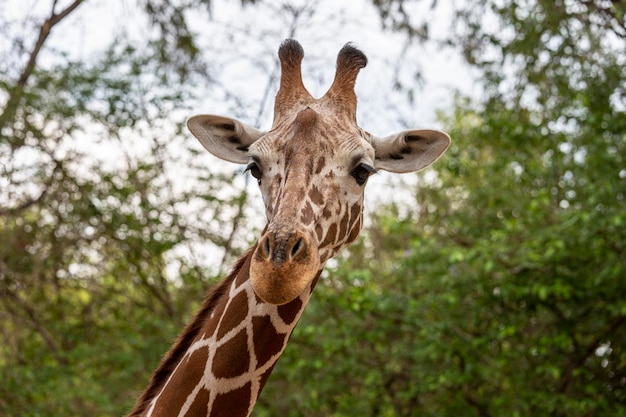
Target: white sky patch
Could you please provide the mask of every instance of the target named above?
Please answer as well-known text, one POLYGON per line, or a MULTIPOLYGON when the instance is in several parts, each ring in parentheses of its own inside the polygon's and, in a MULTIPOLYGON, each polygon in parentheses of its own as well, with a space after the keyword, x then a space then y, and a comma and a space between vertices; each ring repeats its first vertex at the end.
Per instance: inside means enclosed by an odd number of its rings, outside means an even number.
MULTIPOLYGON (((451 108, 455 90, 471 96, 477 94, 473 76, 455 50, 443 48, 435 42, 424 44, 414 41, 408 43, 403 35, 383 30, 378 12, 369 0, 342 2, 331 0, 304 0, 261 3, 243 8, 238 1, 213 0, 211 14, 201 11, 188 16, 192 32, 197 33, 200 49, 210 64, 211 83, 206 84, 207 90, 198 103, 193 103, 197 113, 211 113, 234 117, 263 129, 271 127, 273 103, 279 80, 278 47, 285 38, 293 37, 301 43, 305 52, 303 67, 304 83, 314 97, 322 96, 333 81, 337 52, 345 43, 352 42, 367 55, 369 63, 358 75, 356 90, 359 101, 357 119, 362 127, 376 135, 383 136, 410 128, 443 128, 437 118, 437 112, 451 108), (398 83, 412 91, 412 97, 393 87, 398 83)), ((93 60, 108 47, 121 32, 140 42, 152 35, 144 14, 134 2, 126 0, 84 3, 66 20, 53 29, 45 51, 40 56, 39 64, 46 69, 58 62, 58 50, 75 60, 93 60)), ((102 131, 85 129, 73 145, 111 169, 123 169, 128 160, 125 155, 140 158, 152 148, 131 130, 125 131, 120 139, 102 140, 102 131)), ((378 203, 396 203, 400 206, 414 203, 413 191, 419 178, 414 175, 394 175, 382 172, 371 179, 366 191, 366 211, 374 210, 378 203)), ((22 43, 24 51, 30 51, 37 35, 38 26, 49 14, 52 1, 0 1, 6 21, 20 22, 26 15, 31 23, 11 26, 11 30, 22 43)), ((451 25, 452 4, 441 4, 433 11, 427 7, 431 2, 408 3, 416 22, 427 20, 430 24, 430 36, 436 40, 445 37, 451 25)), ((246 213, 255 218, 248 223, 260 228, 265 221, 263 205, 255 181, 246 181, 242 175, 233 185, 234 191, 249 189, 251 203, 246 213)), ((192 176, 182 174, 183 160, 172 166, 168 174, 175 187, 187 187, 192 176)), ((242 168, 218 160, 207 153, 201 157, 210 173, 242 168)), ((195 249, 211 263, 219 262, 209 250, 195 249)), ((0 52, 5 54, 12 46, 7 40, 0 40, 0 52)), ((66 0, 57 2, 57 12, 72 2, 66 0)), ((192 141, 199 151, 201 147, 190 134, 184 140, 192 141)), ((175 128, 163 129, 163 135, 173 135, 175 128)), ((430 175, 436 179, 437 163, 430 175)), ((178 111, 177 122, 183 116, 178 111)))

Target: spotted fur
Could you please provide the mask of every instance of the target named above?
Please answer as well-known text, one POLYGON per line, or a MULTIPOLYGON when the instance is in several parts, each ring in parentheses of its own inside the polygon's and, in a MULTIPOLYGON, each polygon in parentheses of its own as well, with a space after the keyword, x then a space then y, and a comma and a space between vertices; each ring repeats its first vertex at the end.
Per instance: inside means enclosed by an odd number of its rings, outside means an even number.
POLYGON ((238 262, 232 273, 209 294, 199 312, 186 328, 154 374, 148 387, 129 416, 175 416, 248 417, 300 317, 320 276, 326 261, 355 240, 363 224, 363 194, 367 177, 378 168, 398 172, 409 172, 424 168, 434 161, 450 143, 446 134, 435 131, 408 131, 380 139, 359 128, 356 122, 356 98, 354 86, 358 72, 368 63, 365 55, 349 43, 338 54, 335 78, 328 92, 322 98, 314 99, 303 86, 300 67, 304 53, 297 41, 287 40, 280 46, 281 80, 274 107, 274 122, 270 132, 263 132, 231 118, 209 115, 194 116, 187 125, 208 151, 225 160, 248 165, 248 170, 258 180, 265 206, 267 225, 260 239, 238 262))

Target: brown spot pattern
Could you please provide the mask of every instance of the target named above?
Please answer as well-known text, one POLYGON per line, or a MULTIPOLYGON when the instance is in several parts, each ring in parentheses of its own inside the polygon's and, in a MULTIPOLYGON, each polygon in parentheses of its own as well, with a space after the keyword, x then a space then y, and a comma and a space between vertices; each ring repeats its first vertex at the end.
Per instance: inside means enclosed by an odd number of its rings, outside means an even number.
MULTIPOLYGON (((206 327, 206 338, 210 338, 214 334, 217 327, 223 314, 228 300, 225 298, 223 298, 216 307, 213 313, 212 312, 213 318, 209 320, 208 319, 208 323, 206 327)), ((245 274, 240 274, 243 275, 245 274)))
POLYGON ((354 241, 358 236, 361 229, 361 225, 360 221, 356 221, 353 225, 352 229, 348 238, 345 243, 350 243, 354 241))
POLYGON ((301 219, 300 219, 303 225, 308 225, 312 223, 314 219, 314 214, 313 209, 310 203, 307 200, 306 206, 302 208, 301 213, 301 219))
POLYGON ((210 397, 210 391, 202 387, 194 399, 192 404, 189 409, 185 415, 185 417, 190 416, 196 416, 200 415, 205 416, 208 414, 208 405, 210 397))
POLYGON ((359 218, 361 214, 361 205, 359 204, 355 204, 351 207, 350 214, 350 223, 355 224, 359 218))
POLYGON ((209 417, 243 417, 248 415, 248 409, 250 405, 252 393, 250 382, 241 387, 229 392, 217 395, 215 400, 209 417))
POLYGON ((227 333, 245 320, 248 313, 248 298, 246 292, 242 291, 232 299, 220 323, 217 335, 218 340, 222 338, 227 333))
POLYGON ((253 326, 253 341, 257 358, 257 369, 266 364, 272 357, 280 352, 283 348, 286 335, 284 334, 279 334, 271 322, 271 319, 267 316, 258 316, 252 318, 253 326))
POLYGON ((350 212, 346 211, 343 216, 339 224, 339 236, 345 236, 348 230, 349 220, 349 213, 350 212))
POLYGON ((335 223, 331 223, 329 227, 323 242, 320 245, 320 247, 325 247, 329 245, 331 245, 336 241, 337 235, 337 226, 335 223))
MULTIPOLYGON (((243 284, 249 279, 249 277, 247 273, 239 273, 241 274, 237 274, 235 281, 235 287, 238 288, 243 284)), ((243 264, 242 269, 244 269, 249 268, 250 260, 246 258, 246 262, 243 264)), ((255 246, 250 249, 251 253, 255 250, 255 246)), ((226 289, 229 290, 230 288, 226 289)))
POLYGON ((242 329, 237 335, 223 345, 216 349, 215 358, 212 367, 212 373, 217 378, 235 378, 249 371, 250 357, 248 350, 246 329, 242 329))
POLYGON ((286 304, 278 306, 277 310, 281 318, 285 324, 289 325, 293 323, 302 308, 302 302, 299 297, 286 304))
POLYGON ((317 164, 315 171, 315 174, 319 174, 323 170, 326 165, 326 161, 324 156, 322 156, 318 159, 317 164))
POLYGON ((195 387, 199 384, 203 377, 206 364, 208 360, 209 352, 208 348, 202 348, 191 353, 177 369, 170 381, 172 385, 179 388, 176 390, 166 390, 158 399, 154 409, 168 410, 171 409, 180 410, 187 399, 186 395, 180 395, 181 392, 186 393, 191 393, 195 387))
POLYGON ((309 197, 311 201, 314 205, 321 206, 324 202, 324 200, 323 195, 316 186, 313 186, 309 192, 309 197))

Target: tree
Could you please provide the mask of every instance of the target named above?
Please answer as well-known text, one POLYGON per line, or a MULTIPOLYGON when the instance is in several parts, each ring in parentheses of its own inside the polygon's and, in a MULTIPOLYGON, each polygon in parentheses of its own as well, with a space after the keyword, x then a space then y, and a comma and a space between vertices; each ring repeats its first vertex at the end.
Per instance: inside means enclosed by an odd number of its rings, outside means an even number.
POLYGON ((1 26, 13 39, 4 51, 0 76, 0 179, 0 325, 2 337, 0 352, 0 415, 119 415, 131 405, 137 394, 138 382, 146 379, 182 323, 218 271, 198 256, 198 242, 220 246, 228 257, 239 250, 240 243, 232 241, 246 207, 246 193, 224 193, 225 183, 232 189, 234 173, 208 173, 196 157, 198 153, 181 134, 186 114, 179 112, 194 101, 193 87, 208 68, 200 58, 183 17, 186 9, 207 3, 203 1, 181 3, 149 1, 142 4, 155 33, 144 45, 124 34, 94 58, 75 57, 48 45, 56 30, 85 11, 86 3, 78 0, 66 5, 50 1, 50 10, 33 10, 34 21, 17 22, 3 19, 1 26), (28 26, 36 36, 21 38, 15 29, 19 23, 28 26), (183 171, 191 180, 183 184, 170 174, 183 171))
MULTIPOLYGON (((363 239, 329 267, 255 410, 256 415, 573 415, 626 415, 626 331, 624 160, 626 141, 624 35, 624 4, 614 1, 518 1, 461 2, 447 46, 458 47, 480 79, 481 98, 458 97, 454 109, 442 113, 442 122, 453 136, 453 146, 434 169, 417 177, 414 205, 396 204, 376 211, 363 239)), ((212 96, 234 115, 260 124, 271 115, 267 99, 276 79, 275 47, 284 37, 304 34, 305 27, 347 26, 350 19, 340 14, 320 17, 318 2, 257 2, 249 24, 242 28, 209 20, 216 5, 203 1, 141 1, 133 25, 145 24, 146 39, 122 32, 103 50, 87 58, 54 45, 54 35, 91 6, 79 0, 50 3, 50 10, 32 10, 33 20, 16 22, 0 17, 3 39, 0 66, 0 327, 0 414, 10 416, 83 414, 118 415, 127 410, 161 356, 208 286, 252 237, 241 232, 254 208, 248 203, 245 180, 216 166, 207 170, 198 147, 181 134, 192 105, 212 96), (230 65, 243 59, 252 70, 238 88, 218 75, 235 73, 230 65), (210 43, 202 40, 192 21, 199 15, 211 23, 210 43), (224 258, 207 264, 205 242, 219 249, 224 258), (260 91, 255 99, 238 94, 253 85, 260 91), (257 17, 271 12, 270 29, 257 17), (14 36, 24 24, 26 36, 14 36)), ((429 26, 415 18, 414 7, 441 6, 444 2, 376 1, 389 36, 409 49, 416 39, 432 41, 429 26)), ((396 92, 408 95, 403 104, 380 105, 380 91, 360 94, 364 119, 379 119, 387 106, 402 116, 384 115, 391 122, 410 118, 414 77, 395 78, 396 92)), ((322 61, 308 50, 304 75, 325 84, 322 61)), ((414 50, 405 49, 393 74, 403 74, 416 62, 414 50)), ((317 37, 334 37, 329 28, 317 37)))
MULTIPOLYGON (((184 119, 197 112, 223 112, 261 126, 271 120, 271 97, 278 81, 277 46, 284 38, 301 35, 321 46, 307 54, 305 77, 327 89, 334 59, 318 40, 325 40, 338 47, 353 37, 337 40, 331 28, 362 26, 362 16, 351 22, 344 14, 331 12, 319 17, 319 1, 291 2, 209 2, 205 0, 124 2, 115 37, 94 51, 69 41, 93 37, 92 14, 99 29, 115 1, 102 5, 77 0, 41 2, 14 19, 15 1, 0 18, 0 234, 0 414, 8 416, 51 415, 120 415, 128 410, 187 317, 193 313, 208 289, 255 234, 241 231, 259 228, 263 212, 248 201, 246 178, 215 163, 184 132, 184 119), (231 6, 237 12, 228 20, 219 18, 231 6), (315 20, 325 23, 322 33, 314 27, 315 20)), ((379 119, 385 112, 375 103, 360 107, 379 119)), ((395 120, 411 112, 388 111, 395 120)), ((384 71, 369 71, 382 78, 384 71)), ((412 62, 404 53, 401 62, 412 62)))
POLYGON ((413 208, 391 207, 378 213, 363 243, 352 248, 320 284, 282 360, 298 364, 294 369, 278 369, 270 382, 260 415, 367 415, 374 416, 453 415, 476 416, 517 415, 593 416, 626 414, 626 251, 625 157, 626 150, 624 5, 620 2, 469 2, 458 11, 453 42, 461 47, 469 64, 481 71, 484 90, 481 99, 458 98, 454 111, 442 116, 454 143, 434 172, 421 174, 413 208), (291 395, 277 404, 267 394, 274 389, 291 395), (404 211, 404 221, 394 221, 404 211))

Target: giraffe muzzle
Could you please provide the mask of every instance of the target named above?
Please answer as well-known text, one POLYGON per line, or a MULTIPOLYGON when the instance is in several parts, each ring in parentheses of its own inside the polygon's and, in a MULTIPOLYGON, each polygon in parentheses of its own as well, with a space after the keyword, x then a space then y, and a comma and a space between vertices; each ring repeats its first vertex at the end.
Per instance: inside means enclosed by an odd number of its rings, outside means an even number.
POLYGON ((251 282, 257 296, 267 303, 278 305, 286 304, 300 295, 314 279, 320 267, 320 262, 316 242, 303 232, 288 230, 281 228, 277 230, 271 228, 262 236, 252 257, 250 269, 251 282))

